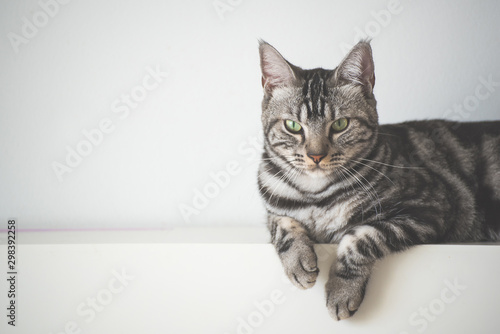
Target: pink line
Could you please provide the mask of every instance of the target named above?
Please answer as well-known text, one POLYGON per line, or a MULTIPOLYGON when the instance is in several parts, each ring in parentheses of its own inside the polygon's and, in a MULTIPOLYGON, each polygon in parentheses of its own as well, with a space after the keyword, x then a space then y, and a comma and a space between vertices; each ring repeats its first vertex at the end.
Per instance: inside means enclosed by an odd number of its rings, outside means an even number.
MULTIPOLYGON (((101 228, 79 229, 45 229, 41 228, 37 229, 17 229, 16 232, 74 232, 106 232, 135 231, 142 231, 146 232, 150 231, 154 232, 155 231, 166 231, 174 229, 172 228, 150 228, 146 229, 140 228, 101 228)), ((0 233, 5 233, 9 231, 8 229, 0 229, 0 233)))

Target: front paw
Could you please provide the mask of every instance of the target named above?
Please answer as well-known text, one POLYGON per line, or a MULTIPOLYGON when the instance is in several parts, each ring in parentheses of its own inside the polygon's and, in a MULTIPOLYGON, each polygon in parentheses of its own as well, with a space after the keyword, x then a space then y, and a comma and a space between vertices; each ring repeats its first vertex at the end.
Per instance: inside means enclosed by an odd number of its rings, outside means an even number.
POLYGON ((348 279, 341 278, 335 275, 329 279, 326 285, 326 289, 327 299, 326 304, 332 318, 338 321, 351 317, 358 309, 364 298, 367 280, 362 278, 348 279))
POLYGON ((304 242, 299 239, 294 242, 289 249, 280 253, 280 257, 287 275, 291 282, 300 289, 306 289, 311 288, 315 284, 319 271, 317 264, 317 257, 312 245, 304 242))

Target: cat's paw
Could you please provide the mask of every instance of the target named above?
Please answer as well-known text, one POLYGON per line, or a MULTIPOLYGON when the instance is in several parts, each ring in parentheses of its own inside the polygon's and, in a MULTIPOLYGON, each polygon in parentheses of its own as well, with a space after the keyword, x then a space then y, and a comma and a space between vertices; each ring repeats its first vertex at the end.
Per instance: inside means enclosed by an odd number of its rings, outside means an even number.
POLYGON ((319 274, 319 269, 317 265, 317 257, 312 245, 301 241, 297 240, 291 248, 285 252, 281 253, 280 256, 282 262, 286 273, 291 282, 300 289, 307 289, 313 287, 319 274))
POLYGON ((336 320, 341 320, 346 319, 354 315, 364 298, 367 280, 359 279, 352 279, 348 280, 335 276, 330 278, 326 285, 326 293, 327 297, 326 304, 331 317, 336 320))

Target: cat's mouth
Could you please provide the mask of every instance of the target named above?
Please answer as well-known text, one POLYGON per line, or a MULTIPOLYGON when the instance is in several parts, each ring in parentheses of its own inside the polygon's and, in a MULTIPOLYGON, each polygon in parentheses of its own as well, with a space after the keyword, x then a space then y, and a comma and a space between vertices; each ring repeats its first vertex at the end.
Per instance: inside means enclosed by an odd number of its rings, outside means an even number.
POLYGON ((333 168, 330 166, 324 166, 320 164, 315 164, 317 165, 311 165, 306 168, 306 172, 310 174, 312 176, 323 176, 332 172, 334 168, 333 168))
POLYGON ((314 166, 310 166, 309 169, 309 170, 314 172, 317 171, 322 171, 326 170, 322 167, 324 166, 316 165, 312 165, 314 166))
POLYGON ((335 173, 339 168, 341 169, 343 164, 345 160, 335 156, 332 156, 318 162, 314 161, 304 161, 304 159, 299 159, 290 161, 291 164, 297 169, 302 171, 303 173, 312 177, 323 177, 328 176, 335 173))
POLYGON ((343 163, 345 162, 345 158, 339 153, 335 153, 333 154, 314 155, 308 154, 307 157, 311 159, 305 161, 306 163, 302 165, 307 173, 316 176, 322 176, 330 174, 335 172, 338 168, 342 168, 343 163))
POLYGON ((323 164, 324 163, 316 164, 312 164, 304 167, 305 171, 305 172, 309 175, 313 177, 321 177, 328 176, 334 173, 339 169, 342 169, 342 163, 337 161, 336 162, 332 162, 323 164))

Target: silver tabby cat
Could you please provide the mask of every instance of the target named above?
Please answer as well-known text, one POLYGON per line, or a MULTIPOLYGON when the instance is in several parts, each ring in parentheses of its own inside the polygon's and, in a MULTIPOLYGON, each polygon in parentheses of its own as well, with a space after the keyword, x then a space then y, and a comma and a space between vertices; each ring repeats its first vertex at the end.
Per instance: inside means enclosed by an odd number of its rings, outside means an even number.
POLYGON ((264 94, 262 105, 262 120, 265 142, 258 180, 261 195, 265 201, 271 238, 288 276, 297 287, 305 289, 314 285, 319 274, 313 243, 339 243, 336 263, 332 266, 326 286, 327 306, 332 317, 337 320, 351 317, 361 304, 374 262, 390 253, 404 250, 413 245, 434 243, 499 241, 500 211, 500 122, 456 123, 438 120, 379 125, 373 89, 375 80, 371 47, 367 41, 358 42, 335 70, 316 69, 304 70, 288 62, 270 45, 262 41, 259 46, 264 94))

